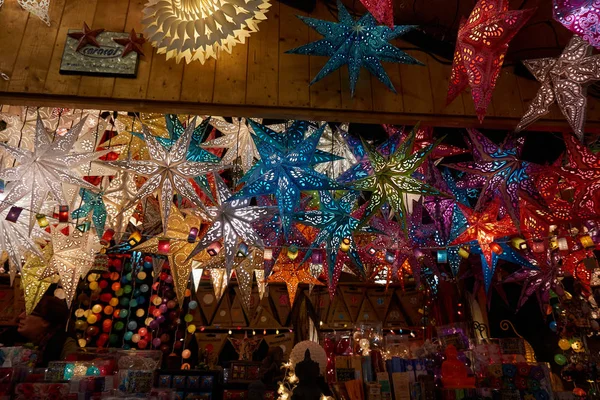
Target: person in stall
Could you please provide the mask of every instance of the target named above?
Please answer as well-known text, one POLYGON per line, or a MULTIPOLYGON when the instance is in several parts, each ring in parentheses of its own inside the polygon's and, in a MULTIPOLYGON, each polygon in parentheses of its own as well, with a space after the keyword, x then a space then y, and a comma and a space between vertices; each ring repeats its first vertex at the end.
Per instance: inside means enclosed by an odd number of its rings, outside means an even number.
MULTIPOLYGON (((68 355, 77 351, 78 345, 71 331, 66 329, 69 319, 69 310, 65 301, 49 295, 45 295, 39 302, 32 313, 28 314, 24 312, 19 315, 17 319, 17 332, 20 337, 13 338, 13 344, 21 342, 33 344, 39 352, 40 357, 37 363, 37 367, 46 367, 50 361, 64 360, 68 355)), ((1 342, 5 345, 8 343, 1 342)))

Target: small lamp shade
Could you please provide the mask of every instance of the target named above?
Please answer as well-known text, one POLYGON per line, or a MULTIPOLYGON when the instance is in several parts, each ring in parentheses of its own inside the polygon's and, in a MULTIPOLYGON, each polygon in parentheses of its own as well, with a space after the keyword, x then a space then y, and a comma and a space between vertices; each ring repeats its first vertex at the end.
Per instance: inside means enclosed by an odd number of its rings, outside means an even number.
POLYGON ((458 253, 460 257, 466 259, 468 258, 470 254, 468 250, 466 248, 462 247, 460 249, 459 247, 458 253))
POLYGON ((438 250, 437 253, 437 262, 440 263, 447 263, 448 261, 448 254, 447 250, 438 250))
POLYGON ((103 234, 100 241, 103 246, 109 246, 112 239, 113 239, 115 232, 113 229, 107 229, 103 234))
POLYGON ((18 219, 20 215, 23 210, 22 208, 16 206, 12 206, 8 212, 5 220, 15 223, 18 219))
POLYGON ((195 227, 191 227, 189 233, 187 240, 190 243, 194 243, 198 237, 199 229, 195 227))
POLYGON ((59 222, 62 223, 68 222, 69 216, 69 207, 66 205, 60 205, 59 207, 58 216, 59 222))
POLYGON ((568 251, 569 249, 568 241, 567 238, 563 237, 557 239, 557 245, 559 250, 562 251, 568 251))
POLYGON ((49 226, 49 222, 45 214, 37 214, 36 217, 38 224, 40 227, 41 228, 45 228, 49 226))
POLYGON ((247 243, 241 242, 238 248, 237 255, 239 257, 247 257, 249 253, 248 245, 246 244, 247 243))
POLYGON ((589 234, 585 234, 581 236, 580 235, 579 239, 584 248, 590 248, 595 247, 595 244, 592 238, 589 234))
POLYGON ((350 250, 350 246, 351 242, 350 238, 343 238, 341 243, 340 246, 340 250, 344 252, 348 252, 350 250))
POLYGON ((524 238, 519 237, 515 237, 511 239, 511 244, 515 249, 520 250, 526 250, 527 248, 527 243, 524 238))
POLYGON ((490 249, 495 253, 499 255, 503 253, 504 250, 502 248, 499 243, 494 242, 490 244, 490 249))
POLYGON ((137 244, 141 242, 142 236, 140 232, 136 230, 129 236, 128 242, 132 247, 137 245, 137 244))
POLYGON ((170 239, 166 238, 162 238, 158 240, 158 246, 157 244, 158 250, 158 252, 162 254, 168 254, 170 251, 170 239))
POLYGON ((293 244, 288 247, 287 252, 288 258, 293 261, 294 260, 297 258, 298 254, 298 247, 295 245, 293 244))
POLYGON ((265 248, 263 252, 263 256, 264 260, 269 261, 271 261, 273 258, 273 250, 269 248, 265 248))
POLYGON ((221 250, 223 246, 222 245, 220 242, 217 241, 210 244, 207 249, 207 253, 211 256, 213 257, 217 255, 221 250))

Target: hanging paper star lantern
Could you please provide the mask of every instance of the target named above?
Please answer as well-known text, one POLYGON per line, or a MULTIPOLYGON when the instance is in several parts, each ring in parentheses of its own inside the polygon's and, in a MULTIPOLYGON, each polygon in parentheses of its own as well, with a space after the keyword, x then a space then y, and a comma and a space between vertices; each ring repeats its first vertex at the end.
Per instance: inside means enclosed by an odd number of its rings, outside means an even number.
POLYGON ((584 126, 586 117, 587 99, 587 86, 595 81, 600 80, 600 55, 592 55, 592 47, 581 38, 575 34, 558 59, 550 58, 527 60, 523 62, 536 79, 541 83, 541 87, 515 130, 519 132, 543 116, 549 113, 551 105, 556 102, 574 132, 582 139, 584 134, 584 126))
POLYGON ((422 64, 404 52, 388 42, 415 28, 415 26, 396 26, 392 28, 385 26, 378 26, 374 17, 368 12, 356 22, 339 0, 337 3, 339 23, 300 16, 297 17, 324 37, 320 40, 288 51, 285 53, 295 54, 325 56, 330 58, 323 68, 311 82, 312 85, 347 63, 348 67, 351 93, 353 97, 361 68, 364 67, 395 93, 395 89, 385 70, 381 64, 381 61, 411 64, 422 64))
POLYGON ((320 152, 316 148, 324 128, 322 127, 313 133, 306 139, 303 138, 309 124, 303 121, 295 121, 283 134, 277 133, 262 125, 250 120, 250 124, 256 135, 252 137, 262 158, 242 179, 246 184, 240 191, 233 195, 232 200, 243 199, 271 194, 275 195, 279 209, 280 215, 283 219, 284 232, 288 232, 290 224, 289 216, 298 208, 300 200, 300 192, 314 190, 345 189, 328 177, 315 171, 311 166, 317 163, 336 159, 333 155, 320 152))
POLYGON ((586 41, 595 48, 600 49, 600 32, 598 29, 598 24, 600 20, 600 4, 594 0, 553 0, 553 15, 555 19, 568 29, 586 41))
POLYGON ((244 44, 249 35, 258 30, 257 24, 266 19, 266 13, 270 5, 269 0, 205 0, 199 1, 158 0, 147 4, 143 11, 144 15, 142 21, 145 26, 144 33, 153 46, 157 48, 157 54, 166 54, 167 59, 175 58, 178 63, 183 59, 188 63, 198 59, 202 64, 209 58, 216 58, 221 50, 231 53, 233 46, 239 43, 244 44))
MULTIPOLYGON (((248 172, 254 163, 260 156, 252 137, 253 130, 247 123, 246 119, 233 117, 231 123, 227 122, 223 117, 211 117, 210 124, 225 135, 201 144, 205 148, 226 148, 227 150, 221 161, 225 165, 234 165, 238 157, 240 158, 242 171, 248 172)), ((255 120, 259 123, 263 122, 260 118, 255 120)))
POLYGON ((525 140, 524 136, 517 138, 511 135, 507 136, 502 145, 498 146, 475 129, 467 129, 471 144, 471 150, 476 161, 450 164, 449 167, 474 175, 477 179, 472 178, 458 184, 458 186, 470 187, 484 185, 475 209, 481 209, 492 201, 499 200, 499 201, 520 231, 520 194, 525 193, 543 205, 543 200, 534 184, 533 173, 542 168, 530 162, 519 160, 525 140))
POLYGON ((428 146, 412 154, 412 146, 415 136, 415 129, 412 133, 389 157, 386 157, 366 143, 362 143, 368 156, 370 167, 364 163, 357 164, 338 180, 356 190, 372 191, 372 195, 365 214, 365 222, 385 204, 389 204, 403 222, 406 217, 406 203, 405 194, 434 195, 444 195, 440 191, 422 181, 417 179, 412 176, 416 169, 421 165, 437 143, 428 146))
POLYGON ((106 210, 108 226, 115 231, 115 241, 119 242, 121 238, 128 226, 135 209, 134 207, 126 208, 135 196, 137 192, 137 188, 132 173, 124 171, 118 171, 116 175, 112 178, 108 184, 104 183, 102 187, 107 187, 103 197, 106 210))
POLYGON ((567 166, 559 168, 559 174, 566 178, 573 185, 574 189, 572 215, 581 218, 596 218, 600 212, 600 199, 597 197, 600 189, 600 157, 594 154, 575 138, 573 135, 564 133, 563 136, 567 151, 567 166))
POLYGON ((107 216, 107 210, 103 200, 103 193, 94 193, 81 187, 79 194, 81 198, 81 206, 71 213, 71 217, 75 219, 85 218, 92 212, 92 221, 99 236, 101 236, 104 232, 107 216))
MULTIPOLYGON (((491 246, 497 238, 509 236, 516 233, 517 231, 509 216, 499 219, 498 216, 500 206, 497 202, 493 202, 483 210, 477 212, 459 203, 458 206, 468 222, 468 227, 450 244, 454 246, 463 244, 467 244, 475 240, 478 243, 487 267, 491 269, 494 265, 493 260, 493 247, 491 246)), ((490 276, 493 276, 493 269, 490 276)))
POLYGON ((316 148, 324 152, 328 152, 340 158, 331 162, 319 164, 315 166, 315 171, 328 175, 335 179, 340 176, 357 161, 346 139, 349 135, 348 130, 350 124, 344 123, 332 129, 327 122, 322 122, 321 125, 327 125, 316 148))
POLYGON ((97 191, 96 187, 83 180, 72 168, 91 162, 108 152, 71 153, 71 149, 78 137, 86 120, 80 121, 70 130, 62 136, 58 136, 51 141, 41 121, 38 117, 35 141, 35 149, 31 151, 21 148, 16 148, 0 142, 0 148, 16 159, 18 166, 4 169, 0 173, 0 179, 14 183, 4 200, 4 204, 0 207, 0 211, 4 210, 25 196, 31 194, 29 223, 30 233, 35 223, 35 216, 41 209, 49 194, 61 205, 68 205, 63 189, 63 184, 69 184, 85 188, 93 191, 97 191))
POLYGON ((381 24, 387 25, 390 29, 394 29, 394 17, 392 0, 361 0, 362 3, 378 22, 381 24))
POLYGON ((260 300, 262 300, 266 291, 266 280, 265 273, 263 270, 255 269, 254 271, 256 279, 258 290, 260 300))
POLYGON ((281 254, 271 276, 267 279, 269 283, 276 282, 286 284, 290 301, 290 308, 292 308, 296 297, 298 286, 299 284, 324 285, 318 279, 314 278, 306 268, 301 266, 297 267, 294 262, 289 259, 286 254, 281 254))
POLYGON ((50 271, 59 273, 61 285, 65 293, 67 305, 70 307, 75 294, 80 277, 85 277, 94 264, 95 256, 101 248, 97 234, 91 229, 85 232, 80 231, 67 224, 60 224, 57 226, 51 226, 51 237, 52 255, 47 263, 46 274, 50 271), (62 233, 65 228, 70 232, 68 234, 62 233))
POLYGON ((151 159, 146 161, 131 160, 106 162, 110 165, 126 171, 131 171, 139 175, 148 177, 147 181, 141 186, 136 195, 125 208, 136 206, 137 202, 158 191, 163 227, 166 232, 173 197, 175 191, 198 207, 204 209, 204 205, 194 190, 189 180, 198 176, 205 175, 219 169, 220 164, 209 162, 193 162, 186 159, 191 138, 195 125, 195 118, 187 127, 184 132, 168 151, 157 139, 150 134, 144 126, 143 137, 150 151, 151 159))
POLYGON ((204 250, 216 241, 223 240, 223 247, 222 251, 225 252, 225 265, 227 272, 227 278, 230 275, 236 253, 241 242, 244 242, 247 246, 264 247, 263 242, 254 229, 251 224, 260 219, 269 215, 269 211, 262 207, 250 206, 250 199, 232 199, 232 193, 219 175, 215 175, 216 188, 218 203, 216 207, 208 207, 207 212, 212 222, 206 234, 204 235, 190 255, 189 258, 193 257, 200 252, 204 250))
MULTIPOLYGON (((206 136, 210 121, 210 118, 206 118, 198 125, 193 129, 186 157, 188 161, 196 162, 217 163, 221 161, 220 158, 202 148, 201 145, 206 136)), ((185 134, 186 126, 182 123, 177 115, 173 114, 165 115, 166 126, 169 133, 169 137, 156 137, 156 140, 162 145, 168 149, 172 148, 180 137, 185 134)), ((191 123, 188 121, 187 126, 191 123)))
POLYGON ((114 120, 114 130, 117 130, 117 135, 112 137, 99 146, 110 149, 114 151, 119 150, 118 160, 126 160, 130 158, 135 159, 146 160, 150 158, 146 144, 141 133, 144 125, 153 137, 169 138, 171 136, 165 123, 165 115, 157 113, 145 114, 136 114, 132 117, 121 112, 114 120))
POLYGON ((51 258, 52 246, 48 245, 42 250, 43 254, 33 255, 29 257, 21 270, 21 286, 23 289, 25 301, 25 307, 27 315, 31 314, 52 283, 52 278, 42 278, 42 274, 46 267, 46 262, 51 258))
POLYGON ((252 288, 254 273, 257 270, 262 270, 263 266, 263 254, 262 249, 254 248, 249 251, 248 255, 237 258, 241 258, 235 269, 236 277, 241 295, 242 299, 242 304, 248 313, 252 308, 252 288))
MULTIPOLYGON (((412 149, 413 153, 423 149, 434 144, 433 131, 433 127, 427 127, 419 126, 416 131, 412 149)), ((464 149, 456 146, 438 142, 429 155, 430 158, 434 160, 438 160, 442 158, 469 153, 469 149, 464 149)), ((392 125, 384 125, 382 126, 390 138, 397 136, 400 141, 406 141, 410 133, 399 127, 392 125)))
POLYGON ((479 120, 482 123, 490 101, 508 49, 508 44, 534 13, 534 9, 508 11, 509 0, 478 0, 469 18, 461 21, 457 38, 447 99, 448 105, 469 85, 479 120))
POLYGON ((239 356, 239 360, 246 361, 252 361, 252 355, 258 348, 263 339, 262 337, 252 338, 248 338, 246 331, 243 339, 237 339, 230 337, 228 338, 235 350, 239 356))
MULTIPOLYGON (((18 4, 26 11, 33 14, 39 18, 50 27, 50 19, 48 13, 49 6, 50 0, 17 0, 18 4)), ((0 0, 0 8, 4 4, 4 0, 0 0)))
POLYGON ((594 259, 595 257, 593 250, 582 248, 572 244, 569 248, 573 249, 566 252, 560 252, 566 254, 559 254, 562 258, 561 272, 571 276, 581 284, 583 291, 589 295, 591 292, 590 284, 591 280, 591 271, 586 266, 584 261, 587 259, 594 259))
POLYGON ((228 284, 229 276, 225 269, 211 269, 210 271, 211 281, 217 302, 219 302, 223 295, 228 284))
POLYGON ((205 261, 211 257, 205 252, 200 252, 190 259, 190 255, 196 246, 195 242, 190 243, 188 239, 190 231, 193 227, 199 229, 203 221, 201 218, 195 215, 188 215, 184 216, 175 205, 171 203, 170 205, 171 209, 169 215, 164 236, 169 239, 170 243, 168 252, 163 252, 160 248, 159 243, 162 237, 154 237, 134 247, 133 250, 145 253, 166 255, 170 266, 175 288, 176 295, 181 306, 185 297, 185 292, 188 287, 189 279, 192 269, 192 265, 194 261, 205 261))
MULTIPOLYGON (((356 231, 373 232, 374 228, 368 227, 358 228, 364 213, 364 207, 352 212, 358 198, 358 191, 349 191, 337 200, 327 191, 320 191, 320 210, 308 210, 295 214, 295 219, 302 224, 316 227, 320 229, 311 247, 318 247, 324 244, 326 248, 326 253, 328 265, 328 283, 330 294, 333 297, 344 264, 338 260, 340 251, 344 251, 363 276, 364 270, 353 236, 356 231)), ((312 254, 312 248, 305 255, 303 262, 312 254)))

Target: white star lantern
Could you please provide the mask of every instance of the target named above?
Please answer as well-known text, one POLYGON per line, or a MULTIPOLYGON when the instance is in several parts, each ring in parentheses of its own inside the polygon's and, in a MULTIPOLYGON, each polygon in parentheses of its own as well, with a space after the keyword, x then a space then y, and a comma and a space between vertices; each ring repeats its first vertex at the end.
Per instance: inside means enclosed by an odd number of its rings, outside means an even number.
MULTIPOLYGON (((238 156, 241 161, 241 166, 245 174, 251 168, 255 160, 261 158, 251 136, 254 133, 251 128, 247 123, 246 118, 232 118, 232 123, 227 122, 223 117, 211 117, 210 124, 225 135, 201 144, 205 148, 224 148, 228 149, 222 159, 223 165, 230 165, 235 163, 238 156)), ((261 119, 256 119, 257 122, 261 123, 261 119)))

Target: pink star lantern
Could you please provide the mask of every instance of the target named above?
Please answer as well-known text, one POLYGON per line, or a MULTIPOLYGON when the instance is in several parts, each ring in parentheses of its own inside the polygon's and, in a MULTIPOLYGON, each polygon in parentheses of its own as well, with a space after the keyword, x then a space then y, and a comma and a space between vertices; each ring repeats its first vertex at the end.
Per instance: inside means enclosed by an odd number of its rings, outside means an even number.
POLYGON ((553 9, 554 19, 594 47, 600 50, 600 1, 596 0, 553 0, 553 9))
POLYGON ((379 23, 387 25, 390 29, 394 29, 393 10, 392 0, 361 0, 362 3, 373 16, 379 23))

